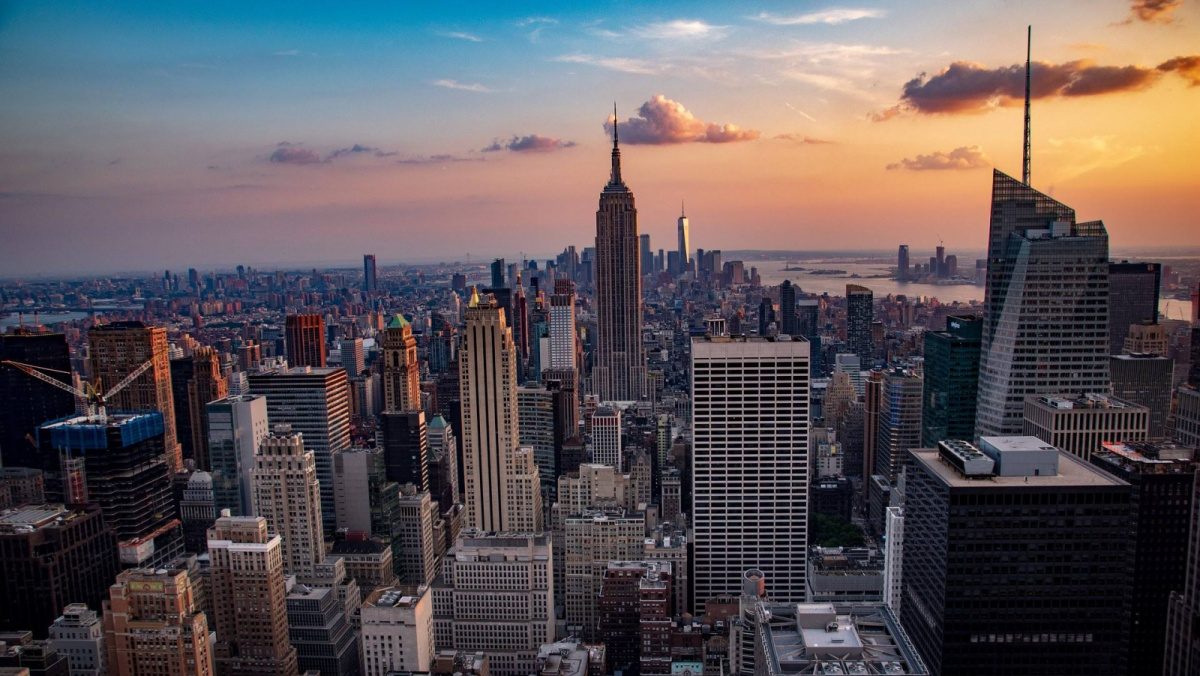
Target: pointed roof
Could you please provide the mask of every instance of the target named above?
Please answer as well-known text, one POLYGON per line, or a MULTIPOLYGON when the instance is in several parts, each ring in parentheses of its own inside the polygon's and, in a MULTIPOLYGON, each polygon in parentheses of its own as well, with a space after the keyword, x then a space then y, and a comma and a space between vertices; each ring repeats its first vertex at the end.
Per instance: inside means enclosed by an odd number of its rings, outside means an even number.
POLYGON ((613 126, 613 146, 611 160, 612 165, 611 167, 610 180, 605 189, 607 191, 617 191, 622 192, 627 190, 621 176, 620 155, 618 136, 618 121, 616 104, 614 101, 613 126))
POLYGON ((481 299, 478 290, 477 286, 472 286, 471 295, 468 304, 468 308, 474 308, 479 307, 481 303, 481 299))
POLYGON ((442 415, 438 414, 432 418, 427 425, 427 429, 442 429, 448 427, 448 423, 442 415))
POLYGON ((401 313, 396 313, 388 322, 387 327, 388 329, 409 327, 410 323, 401 313))

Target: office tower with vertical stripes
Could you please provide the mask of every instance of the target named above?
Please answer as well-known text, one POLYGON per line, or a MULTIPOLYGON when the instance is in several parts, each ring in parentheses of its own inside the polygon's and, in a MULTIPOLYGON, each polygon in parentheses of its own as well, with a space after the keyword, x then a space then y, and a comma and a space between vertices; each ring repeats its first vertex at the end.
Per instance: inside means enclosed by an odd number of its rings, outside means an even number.
POLYGON ((753 567, 764 571, 772 581, 773 596, 779 601, 804 601, 806 588, 809 443, 809 344, 802 340, 714 337, 703 337, 692 341, 694 567, 692 596, 699 615, 706 602, 717 596, 737 593, 742 573, 753 567))

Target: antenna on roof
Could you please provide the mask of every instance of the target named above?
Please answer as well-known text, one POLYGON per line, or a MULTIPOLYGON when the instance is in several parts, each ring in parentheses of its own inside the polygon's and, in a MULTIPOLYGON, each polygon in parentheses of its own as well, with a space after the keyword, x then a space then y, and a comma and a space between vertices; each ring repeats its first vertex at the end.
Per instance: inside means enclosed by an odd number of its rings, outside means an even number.
POLYGON ((1031 166, 1031 118, 1030 111, 1031 89, 1031 24, 1027 29, 1027 55, 1025 81, 1024 120, 1024 136, 1022 182, 1028 186, 1030 182, 1031 166))

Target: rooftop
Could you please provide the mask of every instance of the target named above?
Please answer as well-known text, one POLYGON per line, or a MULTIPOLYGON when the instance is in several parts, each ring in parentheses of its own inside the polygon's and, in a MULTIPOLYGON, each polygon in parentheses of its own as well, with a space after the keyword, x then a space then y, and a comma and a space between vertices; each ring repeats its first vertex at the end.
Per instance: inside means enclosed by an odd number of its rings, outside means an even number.
POLYGON ((759 664, 756 673, 771 676, 790 674, 904 674, 920 676, 930 673, 891 610, 882 605, 867 604, 841 605, 818 603, 793 604, 758 601, 753 609, 754 623, 758 625, 757 639, 766 664, 759 664))
POLYGON ((1104 394, 1088 393, 1073 397, 1069 395, 1050 395, 1031 397, 1036 405, 1062 410, 1089 409, 1119 409, 1138 408, 1137 404, 1104 394))
POLYGON ((939 458, 939 452, 935 449, 911 449, 909 453, 916 464, 924 468, 933 476, 952 488, 999 489, 1018 487, 1084 487, 1121 486, 1127 484, 1090 465, 1070 454, 1055 449, 1058 454, 1058 473, 1053 475, 1044 474, 1033 476, 998 476, 994 475, 978 478, 972 478, 965 476, 949 464, 939 458))
POLYGON ((44 504, 42 505, 31 505, 0 511, 0 532, 15 532, 40 528, 50 525, 60 519, 70 519, 74 513, 62 504, 44 504))

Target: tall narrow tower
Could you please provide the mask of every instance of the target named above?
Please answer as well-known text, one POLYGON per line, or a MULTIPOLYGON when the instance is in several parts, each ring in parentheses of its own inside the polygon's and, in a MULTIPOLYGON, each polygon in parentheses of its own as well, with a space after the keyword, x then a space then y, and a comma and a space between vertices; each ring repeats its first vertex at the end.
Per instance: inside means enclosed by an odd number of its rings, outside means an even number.
POLYGON ((689 222, 683 205, 681 202, 681 215, 677 220, 678 240, 679 260, 680 270, 678 271, 681 275, 691 270, 690 237, 689 222))
POLYGON ((417 351, 417 341, 413 335, 411 325, 403 315, 397 313, 388 322, 382 342, 383 356, 384 410, 390 412, 408 411, 420 409, 419 370, 417 351))
POLYGON ((597 214, 596 255, 595 263, 598 327, 596 365, 593 371, 593 389, 602 401, 632 401, 643 397, 645 381, 645 360, 641 342, 641 281, 637 219, 634 196, 622 180, 621 173, 616 112, 614 105, 613 136, 610 180, 601 192, 597 214))

